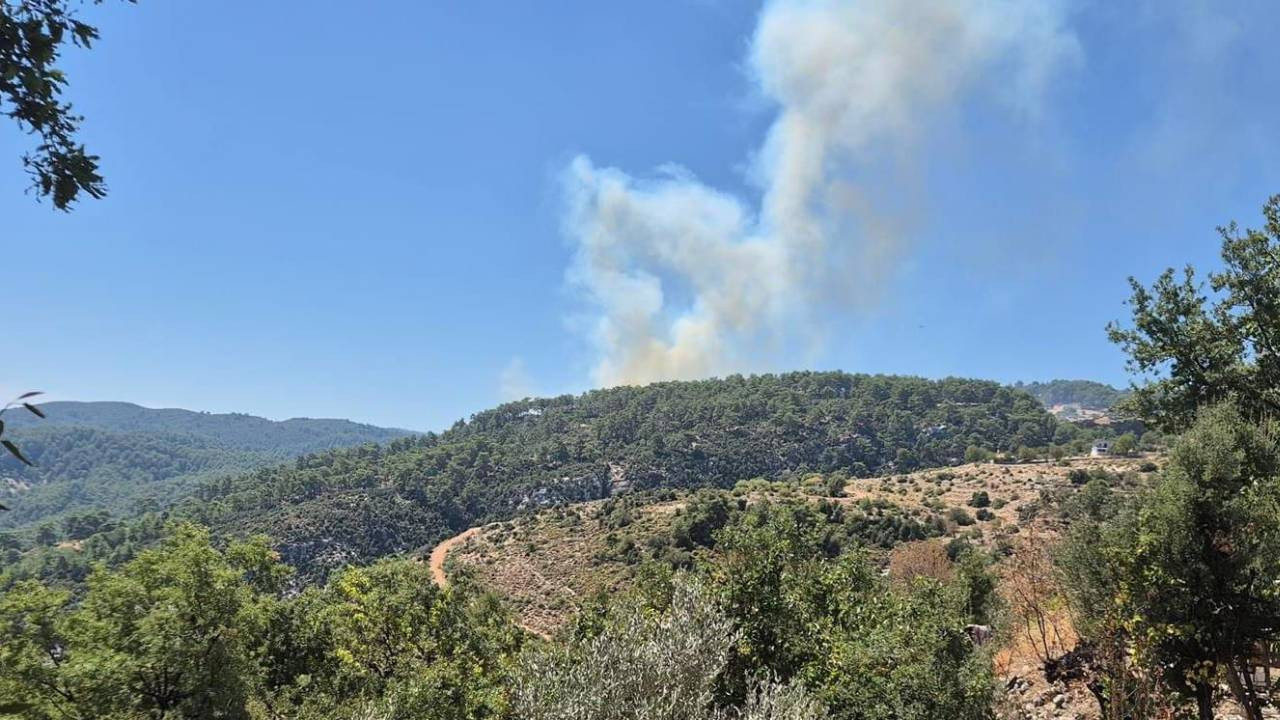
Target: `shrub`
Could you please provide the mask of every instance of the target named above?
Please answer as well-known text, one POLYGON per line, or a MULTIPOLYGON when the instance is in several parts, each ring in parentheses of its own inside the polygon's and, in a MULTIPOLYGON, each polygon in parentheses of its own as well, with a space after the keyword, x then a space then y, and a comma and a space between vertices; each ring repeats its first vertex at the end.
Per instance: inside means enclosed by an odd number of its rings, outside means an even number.
POLYGON ((1131 433, 1125 433, 1114 439, 1111 444, 1111 452, 1116 455, 1126 456, 1134 454, 1138 446, 1137 438, 1131 433))
POLYGON ((670 608, 657 615, 635 598, 611 613, 599 635, 560 646, 552 645, 523 654, 516 670, 511 699, 513 716, 528 720, 559 720, 563 718, 682 720, 694 718, 710 711, 716 680, 737 638, 731 623, 717 608, 705 589, 688 578, 680 577, 674 585, 670 608))
POLYGON ((956 524, 960 526, 969 526, 974 524, 975 520, 967 511, 959 507, 953 507, 948 512, 948 519, 956 524))
POLYGON ((840 474, 836 473, 827 476, 824 481, 824 490, 827 497, 843 497, 846 478, 840 474))

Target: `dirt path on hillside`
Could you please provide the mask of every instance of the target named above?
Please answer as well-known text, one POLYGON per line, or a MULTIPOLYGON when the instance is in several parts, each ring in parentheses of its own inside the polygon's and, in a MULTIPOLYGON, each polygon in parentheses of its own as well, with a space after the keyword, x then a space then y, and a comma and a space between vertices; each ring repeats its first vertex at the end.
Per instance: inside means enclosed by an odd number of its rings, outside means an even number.
POLYGON ((483 528, 478 526, 469 529, 438 544, 431 552, 429 559, 429 565, 433 581, 439 586, 443 588, 448 586, 448 581, 444 567, 448 554, 455 546, 464 542, 478 533, 483 528))
MULTIPOLYGON (((429 557, 429 566, 433 582, 439 587, 444 588, 448 587, 448 579, 444 568, 449 552, 455 547, 465 542, 489 526, 477 526, 469 529, 457 535, 443 541, 433 548, 429 557)), ((516 619, 516 624, 525 630, 543 639, 551 637, 545 632, 524 623, 516 619)))

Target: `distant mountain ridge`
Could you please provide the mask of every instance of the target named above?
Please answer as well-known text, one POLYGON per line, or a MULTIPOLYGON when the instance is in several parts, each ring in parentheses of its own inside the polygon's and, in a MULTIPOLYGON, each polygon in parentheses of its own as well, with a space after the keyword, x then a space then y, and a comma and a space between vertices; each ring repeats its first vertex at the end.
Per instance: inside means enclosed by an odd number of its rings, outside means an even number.
POLYGON ((28 468, 10 457, 0 458, 0 496, 12 511, 0 514, 0 529, 35 525, 75 512, 103 510, 119 515, 135 513, 140 507, 164 506, 184 497, 201 483, 220 475, 239 474, 313 453, 389 441, 414 433, 342 420, 298 418, 279 422, 241 413, 209 413, 178 409, 152 409, 125 402, 62 402, 41 403, 46 420, 18 412, 5 415, 11 437, 35 465, 28 468))
POLYGON ((191 434, 234 449, 271 451, 286 449, 294 455, 372 442, 384 442, 414 433, 403 429, 386 428, 340 419, 295 418, 277 421, 242 413, 212 413, 173 408, 155 409, 120 401, 55 401, 39 405, 47 417, 42 420, 26 413, 5 414, 10 428, 62 426, 86 427, 116 433, 150 433, 191 434))

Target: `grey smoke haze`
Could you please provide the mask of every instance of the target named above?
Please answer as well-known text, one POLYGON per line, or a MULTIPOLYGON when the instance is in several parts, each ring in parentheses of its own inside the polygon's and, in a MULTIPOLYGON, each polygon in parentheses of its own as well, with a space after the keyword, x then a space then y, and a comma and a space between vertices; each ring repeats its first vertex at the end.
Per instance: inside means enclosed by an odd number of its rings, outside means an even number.
POLYGON ((749 201, 701 184, 688 172, 673 166, 644 179, 576 157, 565 171, 566 233, 576 250, 567 280, 583 292, 591 313, 590 341, 597 355, 592 380, 599 386, 694 378, 760 369, 765 357, 811 345, 822 337, 822 315, 849 311, 874 300, 877 280, 893 270, 906 244, 900 210, 876 201, 876 174, 866 172, 868 157, 909 157, 928 128, 923 119, 953 109, 980 86, 998 85, 1008 111, 1034 117, 1043 87, 1059 67, 1077 57, 1079 44, 1066 26, 1066 7, 1059 3, 988 0, 776 0, 763 7, 750 47, 749 66, 760 93, 777 106, 777 116, 752 161, 760 197, 749 201))

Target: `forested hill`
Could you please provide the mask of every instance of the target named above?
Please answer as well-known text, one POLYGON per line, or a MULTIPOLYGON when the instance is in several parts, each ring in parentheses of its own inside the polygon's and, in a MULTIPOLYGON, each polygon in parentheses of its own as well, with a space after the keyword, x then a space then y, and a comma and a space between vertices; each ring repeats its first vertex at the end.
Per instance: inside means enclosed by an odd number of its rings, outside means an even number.
POLYGON ((790 472, 843 470, 855 476, 959 462, 970 445, 991 449, 1046 446, 1060 426, 1029 394, 991 382, 803 372, 598 390, 581 395, 509 403, 477 415, 442 434, 400 439, 382 447, 367 447, 300 458, 296 463, 210 484, 181 512, 227 532, 266 532, 280 543, 287 559, 307 571, 417 548, 467 527, 561 501, 596 498, 631 488, 722 486, 757 477, 776 478, 790 472))
POLYGON ((205 481, 220 474, 239 474, 267 465, 291 460, 298 455, 403 437, 408 432, 337 420, 296 419, 280 422, 243 414, 213 414, 174 409, 155 410, 120 402, 52 402, 40 406, 47 417, 44 421, 25 413, 6 413, 7 434, 35 464, 28 468, 7 455, 0 460, 0 499, 12 510, 0 513, 0 528, 16 528, 64 518, 66 514, 104 510, 118 516, 168 504, 186 495, 205 481))
POLYGON ((1046 382, 1015 383, 1014 387, 1026 391, 1039 400, 1048 408, 1057 405, 1078 404, 1085 409, 1100 410, 1108 410, 1117 402, 1126 396, 1127 392, 1102 383, 1086 380, 1066 380, 1058 379, 1046 382))
POLYGON ((371 442, 383 442, 410 434, 404 430, 385 428, 338 419, 298 418, 276 421, 241 413, 212 413, 178 409, 154 409, 124 402, 51 402, 40 405, 46 416, 43 421, 25 413, 6 414, 5 420, 11 428, 30 427, 70 426, 120 433, 147 433, 190 434, 227 449, 281 452, 290 456, 371 442))

